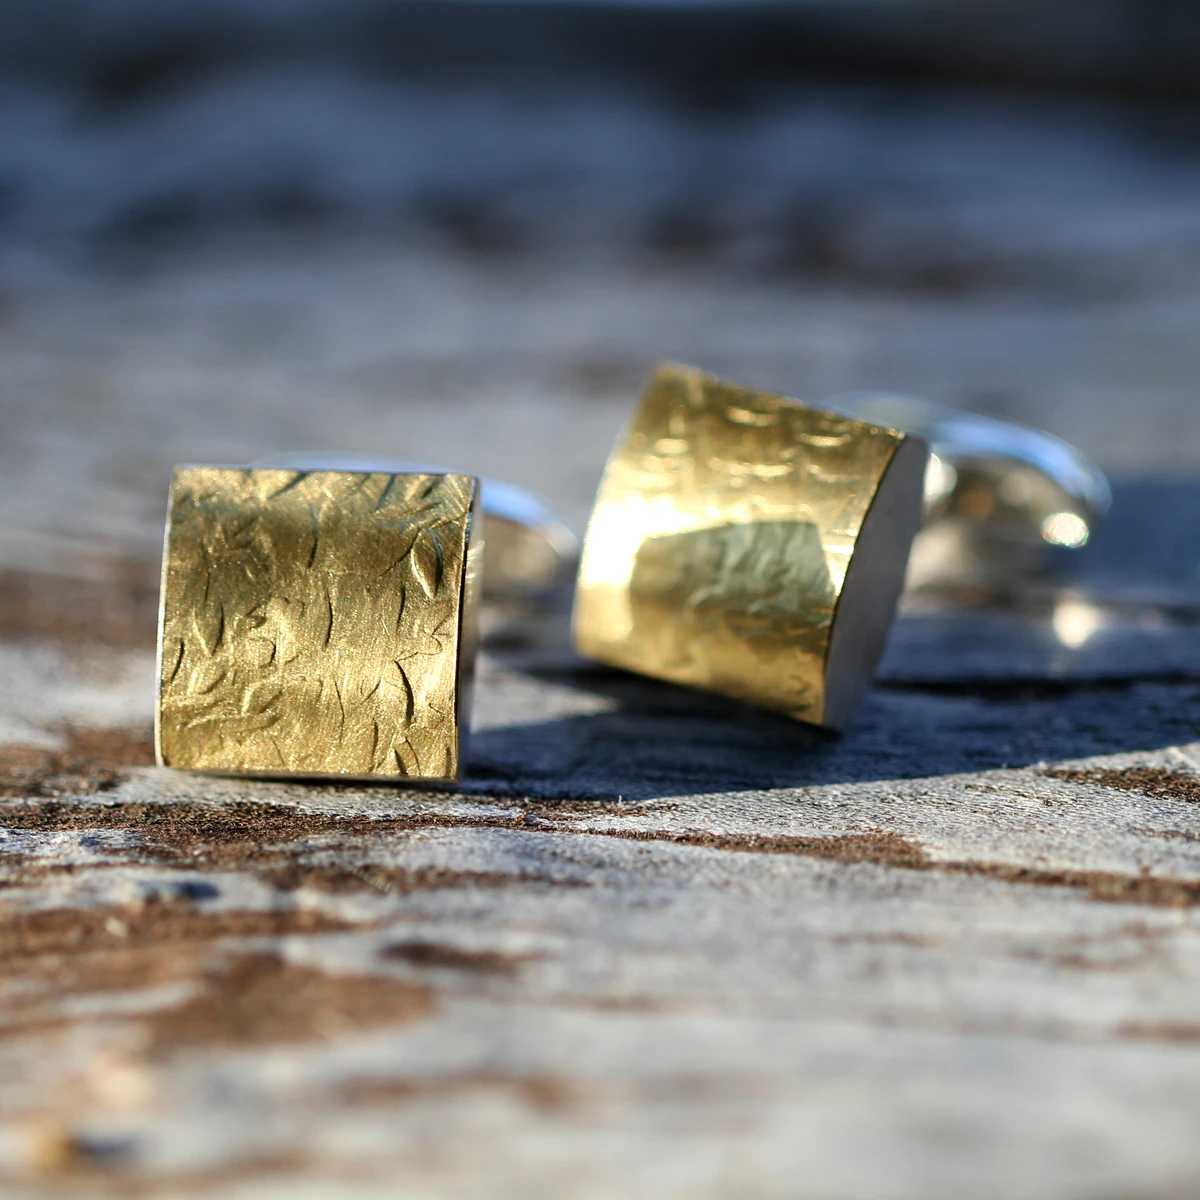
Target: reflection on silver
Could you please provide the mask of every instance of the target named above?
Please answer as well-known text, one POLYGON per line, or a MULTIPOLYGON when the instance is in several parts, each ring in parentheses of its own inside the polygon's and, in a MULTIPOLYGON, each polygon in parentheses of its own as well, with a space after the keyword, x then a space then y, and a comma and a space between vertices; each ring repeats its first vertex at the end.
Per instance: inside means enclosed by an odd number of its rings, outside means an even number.
POLYGON ((1047 547, 1077 549, 1085 545, 1111 504, 1111 492, 1104 474, 1079 450, 1051 434, 993 418, 946 408, 911 397, 887 393, 854 393, 834 397, 827 406, 867 420, 922 435, 931 443, 931 457, 925 480, 926 522, 913 547, 908 580, 910 592, 981 588, 988 592, 1012 593, 1017 582, 1045 568, 1047 547))
MULTIPOLYGON (((483 478, 481 496, 485 520, 484 599, 504 599, 534 595, 572 577, 578 554, 578 540, 571 528, 534 494, 507 482, 483 478)), ((252 467, 303 470, 329 470, 445 473, 449 468, 393 459, 331 453, 301 452, 273 455, 254 462, 252 467)))

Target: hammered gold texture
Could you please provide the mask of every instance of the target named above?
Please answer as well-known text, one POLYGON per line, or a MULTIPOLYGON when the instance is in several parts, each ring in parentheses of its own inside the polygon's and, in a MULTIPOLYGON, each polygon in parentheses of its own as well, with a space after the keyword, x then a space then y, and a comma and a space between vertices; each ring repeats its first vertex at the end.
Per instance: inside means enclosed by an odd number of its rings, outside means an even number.
POLYGON ((176 469, 169 516, 160 633, 159 761, 165 766, 235 773, 454 779, 458 776, 471 636, 468 555, 477 482, 470 476, 189 467, 176 469))
POLYGON ((773 395, 723 382, 696 370, 668 365, 654 374, 621 444, 609 460, 587 534, 574 611, 574 637, 580 652, 611 665, 745 699, 818 724, 825 714, 825 666, 835 612, 865 515, 903 435, 773 395))

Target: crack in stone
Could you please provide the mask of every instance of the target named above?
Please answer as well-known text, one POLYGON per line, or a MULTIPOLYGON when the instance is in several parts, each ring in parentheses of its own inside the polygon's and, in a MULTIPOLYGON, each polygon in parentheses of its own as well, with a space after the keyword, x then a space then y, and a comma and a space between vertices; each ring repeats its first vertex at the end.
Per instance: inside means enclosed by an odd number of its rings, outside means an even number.
POLYGON ((1157 798, 1176 798, 1200 804, 1200 776, 1155 767, 1132 767, 1123 769, 1101 769, 1089 770, 1053 769, 1043 772, 1047 777, 1071 783, 1091 784, 1113 789, 1137 792, 1157 798))
MULTIPOLYGON (((996 879, 1008 883, 1073 889, 1100 901, 1180 908, 1200 904, 1200 881, 1098 870, 1034 868, 1017 864, 935 859, 921 843, 890 830, 833 835, 746 835, 693 830, 583 829, 570 823, 573 815, 637 816, 658 810, 649 805, 597 802, 527 802, 502 815, 432 812, 377 817, 316 812, 262 801, 236 800, 223 805, 194 803, 82 802, 74 798, 81 791, 104 792, 119 783, 127 767, 145 762, 150 752, 146 732, 76 732, 63 752, 11 747, 0 750, 0 795, 11 798, 0 806, 0 823, 8 828, 44 832, 114 829, 138 833, 142 845, 118 852, 124 857, 199 871, 246 869, 282 891, 305 887, 330 892, 377 891, 387 895, 456 887, 497 887, 528 883, 583 886, 578 881, 545 875, 382 866, 363 861, 332 864, 314 860, 314 853, 364 851, 364 838, 434 828, 487 828, 603 836, 737 852, 787 854, 830 861, 996 879), (11 800, 13 790, 26 799, 11 800)), ((1049 778, 1200 802, 1200 777, 1156 768, 1138 767, 1117 770, 1048 770, 1049 778)), ((54 865, 17 863, 9 887, 58 870, 54 865)))

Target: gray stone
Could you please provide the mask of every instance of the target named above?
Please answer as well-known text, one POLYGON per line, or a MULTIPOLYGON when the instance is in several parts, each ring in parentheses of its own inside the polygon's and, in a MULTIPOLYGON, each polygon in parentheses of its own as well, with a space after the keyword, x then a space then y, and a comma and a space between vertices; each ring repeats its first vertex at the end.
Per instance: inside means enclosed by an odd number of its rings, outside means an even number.
MULTIPOLYGON (((431 246, 406 227, 387 236, 327 230, 175 250, 124 274, 12 250, 1 333, 0 566, 0 1187, 6 1195, 284 1196, 940 1198, 1192 1197, 1200 1187, 1200 937, 1200 663, 1196 619, 1200 411, 1195 404, 1195 161, 1163 162, 1097 115, 916 105, 881 133, 879 108, 817 93, 735 136, 593 100, 562 116, 558 145, 586 202, 590 242, 555 224, 525 257, 498 261, 431 246), (867 385, 895 387, 1053 427, 1120 476, 1112 520, 1094 544, 1012 610, 907 610, 855 726, 839 739, 722 699, 595 667, 569 650, 563 596, 530 613, 488 613, 469 778, 454 792, 179 776, 144 764, 153 690, 153 586, 169 466, 313 447, 439 461, 532 485, 581 525, 606 452, 646 369, 663 355, 814 398, 867 385), (781 145, 861 198, 864 222, 842 247, 841 273, 773 275, 754 254, 753 199, 781 206, 799 185, 764 166, 781 145), (655 130, 714 170, 743 138, 747 169, 730 177, 728 256, 671 266, 632 237, 666 193, 695 194, 695 173, 674 159, 653 175, 655 130), (939 291, 947 246, 984 268, 939 291), (885 187, 891 143, 913 192, 885 187), (617 130, 605 161, 595 128, 617 130)), ((488 112, 454 126, 486 134, 504 122, 488 112)))

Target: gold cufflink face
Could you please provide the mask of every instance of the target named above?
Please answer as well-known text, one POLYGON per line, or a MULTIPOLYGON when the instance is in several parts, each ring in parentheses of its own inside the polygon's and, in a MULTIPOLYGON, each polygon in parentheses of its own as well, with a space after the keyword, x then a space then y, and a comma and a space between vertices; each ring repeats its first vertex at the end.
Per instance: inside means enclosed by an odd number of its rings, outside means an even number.
POLYGON ((175 472, 168 520, 160 620, 160 686, 157 727, 158 761, 165 766, 225 773, 347 778, 455 780, 463 757, 474 655, 478 561, 483 549, 476 514, 478 483, 471 475, 245 468, 181 467, 175 472))
POLYGON ((920 522, 927 447, 921 439, 722 381, 688 368, 667 365, 654 374, 629 427, 606 467, 584 545, 572 624, 578 650, 602 662, 757 703, 811 723, 843 728, 862 694, 884 644, 902 585, 909 547, 920 522))

